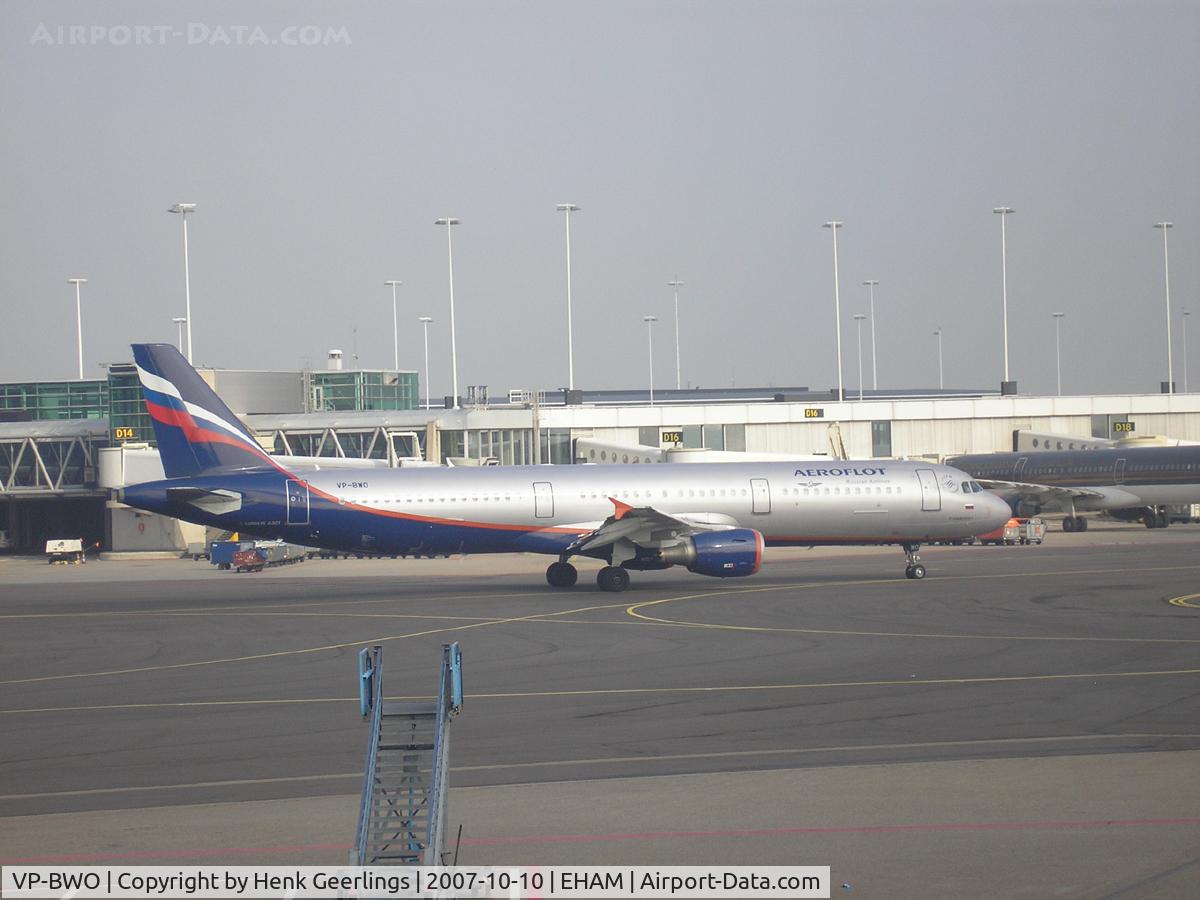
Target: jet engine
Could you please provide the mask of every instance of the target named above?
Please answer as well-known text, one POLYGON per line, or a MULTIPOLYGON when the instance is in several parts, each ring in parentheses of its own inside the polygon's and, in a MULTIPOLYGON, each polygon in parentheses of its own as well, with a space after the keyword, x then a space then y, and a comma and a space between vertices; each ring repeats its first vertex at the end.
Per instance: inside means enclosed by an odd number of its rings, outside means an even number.
POLYGON ((1039 515, 1042 511, 1043 506, 1039 503, 1023 499, 1021 499, 1011 504, 1015 516, 1022 518, 1027 518, 1039 515))
POLYGON ((755 574, 760 568, 764 546, 764 539, 761 533, 752 529, 729 529, 694 534, 679 545, 661 550, 661 558, 664 563, 684 566, 693 573, 717 577, 741 577, 755 574))

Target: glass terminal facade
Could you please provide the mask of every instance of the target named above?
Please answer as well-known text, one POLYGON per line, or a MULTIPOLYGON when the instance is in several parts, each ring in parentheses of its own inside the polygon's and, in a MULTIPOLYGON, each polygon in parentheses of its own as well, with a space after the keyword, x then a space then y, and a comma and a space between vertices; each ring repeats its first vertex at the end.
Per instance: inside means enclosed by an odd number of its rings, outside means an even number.
MULTIPOLYGON (((0 384, 0 422, 88 419, 109 419, 111 443, 141 442, 155 443, 152 422, 144 402, 136 368, 133 364, 109 365, 108 378, 100 380, 14 383, 0 384)), ((316 371, 309 374, 314 411, 412 410, 418 407, 418 378, 416 372, 362 371, 316 371)))
POLYGON ((106 414, 109 384, 107 380, 83 380, 78 381, 13 383, 0 384, 0 421, 35 421, 103 418, 106 414))
POLYGON ((323 370, 309 373, 313 412, 334 411, 410 410, 418 407, 418 380, 416 372, 398 372, 374 370, 340 371, 323 370))

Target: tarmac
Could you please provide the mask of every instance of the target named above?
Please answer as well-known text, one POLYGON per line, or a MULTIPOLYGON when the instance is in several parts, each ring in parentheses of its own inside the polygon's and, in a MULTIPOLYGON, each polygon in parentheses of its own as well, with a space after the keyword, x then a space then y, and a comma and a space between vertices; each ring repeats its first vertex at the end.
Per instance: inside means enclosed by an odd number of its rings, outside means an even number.
POLYGON ((345 863, 354 827, 366 740, 354 690, 357 647, 382 644, 388 697, 426 697, 433 692, 441 643, 458 639, 465 655, 466 706, 452 728, 450 818, 451 849, 463 864, 831 865, 836 897, 1178 897, 1196 894, 1200 878, 1200 526, 1155 530, 1096 523, 1086 534, 1052 533, 1042 547, 928 548, 925 581, 907 581, 898 548, 772 551, 757 577, 719 582, 682 572, 634 573, 634 589, 619 596, 596 591, 586 570, 573 591, 552 591, 542 581, 545 559, 517 556, 438 560, 318 560, 256 574, 236 574, 191 561, 123 560, 60 568, 31 558, 0 560, 0 863, 345 863))

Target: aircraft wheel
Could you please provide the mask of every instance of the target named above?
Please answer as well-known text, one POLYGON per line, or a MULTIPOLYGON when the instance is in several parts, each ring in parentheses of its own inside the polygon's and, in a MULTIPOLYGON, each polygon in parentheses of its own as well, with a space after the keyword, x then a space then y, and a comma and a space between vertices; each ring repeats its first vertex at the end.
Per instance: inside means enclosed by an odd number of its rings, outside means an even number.
POLYGON ((546 569, 546 578, 549 585, 558 588, 565 588, 574 586, 578 578, 578 570, 568 562, 554 562, 546 569))
POLYGON ((630 582, 629 573, 621 567, 613 566, 606 566, 600 570, 597 576, 597 584, 601 590, 609 592, 621 592, 629 588, 630 582))
POLYGON ((1079 516, 1077 519, 1077 531, 1088 531, 1088 521, 1085 517, 1079 516))
POLYGON ((1063 519, 1062 526, 1062 530, 1065 532, 1072 532, 1076 531, 1077 526, 1075 517, 1071 516, 1068 516, 1063 519))
POLYGON ((923 564, 917 563, 907 567, 905 573, 907 578, 917 580, 923 579, 926 574, 926 570, 923 564))
POLYGON ((1165 528, 1169 526, 1169 512, 1163 511, 1158 514, 1158 527, 1165 528))

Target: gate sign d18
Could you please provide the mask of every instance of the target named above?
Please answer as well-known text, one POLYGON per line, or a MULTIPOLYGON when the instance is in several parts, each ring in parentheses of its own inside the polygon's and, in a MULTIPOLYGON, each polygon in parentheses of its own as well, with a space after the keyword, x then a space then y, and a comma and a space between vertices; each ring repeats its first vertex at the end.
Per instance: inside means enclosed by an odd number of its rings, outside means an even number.
POLYGON ((1114 433, 1133 433, 1135 430, 1135 423, 1128 421, 1121 422, 1114 422, 1112 426, 1114 433))

